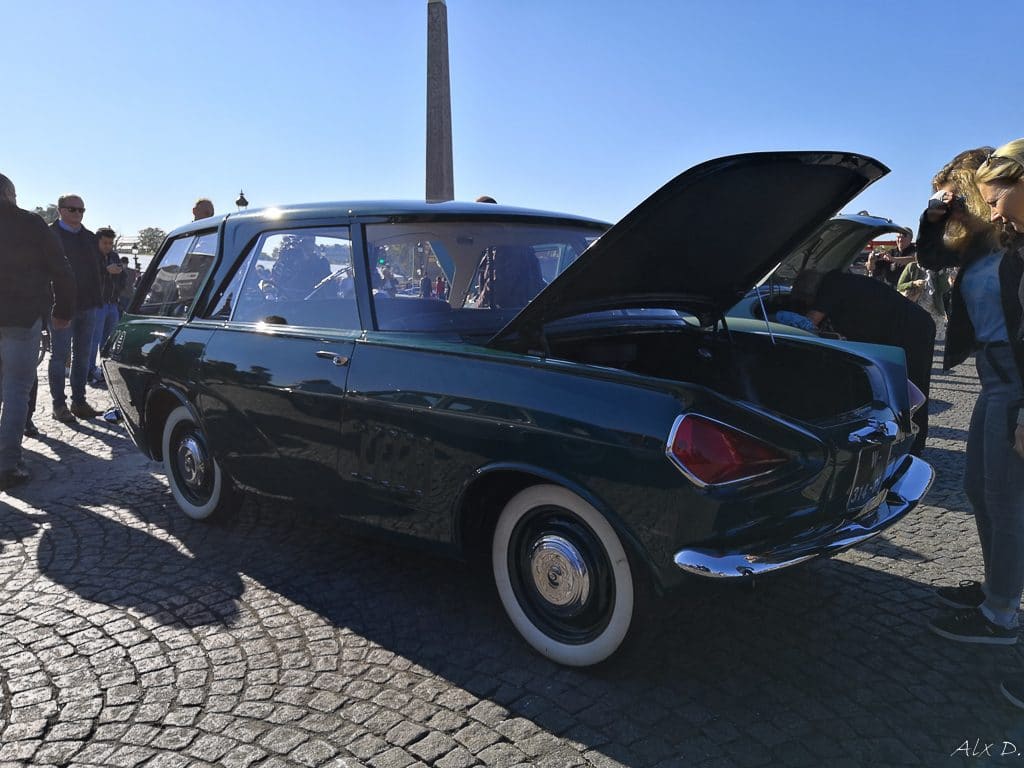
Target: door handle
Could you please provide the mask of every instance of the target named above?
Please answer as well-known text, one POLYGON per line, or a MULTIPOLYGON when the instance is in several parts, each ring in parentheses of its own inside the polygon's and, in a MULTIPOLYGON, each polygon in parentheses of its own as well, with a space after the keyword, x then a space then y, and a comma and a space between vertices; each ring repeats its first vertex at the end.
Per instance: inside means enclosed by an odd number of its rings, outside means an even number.
POLYGON ((349 362, 349 357, 343 355, 339 355, 330 351, 322 350, 315 353, 318 358, 330 360, 334 365, 339 367, 346 366, 349 362))

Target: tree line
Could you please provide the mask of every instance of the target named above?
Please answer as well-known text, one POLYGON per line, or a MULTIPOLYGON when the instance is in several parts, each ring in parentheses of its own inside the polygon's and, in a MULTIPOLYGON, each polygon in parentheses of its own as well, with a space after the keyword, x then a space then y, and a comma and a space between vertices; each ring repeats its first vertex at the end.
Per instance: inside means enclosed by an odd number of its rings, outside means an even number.
MULTIPOLYGON (((156 227, 147 227, 138 231, 135 241, 140 253, 147 254, 155 254, 166 235, 165 231, 156 227)), ((58 219, 58 210, 56 204, 48 204, 45 208, 41 206, 35 206, 33 212, 40 216, 50 225, 58 219)))

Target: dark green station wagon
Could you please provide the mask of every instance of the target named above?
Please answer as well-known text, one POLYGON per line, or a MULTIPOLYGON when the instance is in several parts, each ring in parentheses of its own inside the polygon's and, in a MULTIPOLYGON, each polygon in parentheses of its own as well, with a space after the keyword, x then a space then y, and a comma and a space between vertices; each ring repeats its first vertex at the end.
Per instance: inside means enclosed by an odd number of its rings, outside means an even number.
POLYGON ((675 178, 614 226, 581 217, 484 204, 367 202, 285 206, 197 221, 170 233, 140 284, 132 307, 108 343, 105 375, 131 435, 144 454, 163 462, 173 496, 184 513, 197 520, 225 510, 245 491, 316 508, 471 559, 488 553, 500 598, 516 630, 540 653, 568 666, 599 663, 620 648, 648 589, 661 594, 688 578, 750 578, 856 545, 896 522, 917 504, 933 480, 931 466, 909 455, 913 408, 901 350, 783 334, 762 322, 728 318, 726 311, 823 222, 887 170, 874 160, 844 152, 742 154, 705 163, 675 178))

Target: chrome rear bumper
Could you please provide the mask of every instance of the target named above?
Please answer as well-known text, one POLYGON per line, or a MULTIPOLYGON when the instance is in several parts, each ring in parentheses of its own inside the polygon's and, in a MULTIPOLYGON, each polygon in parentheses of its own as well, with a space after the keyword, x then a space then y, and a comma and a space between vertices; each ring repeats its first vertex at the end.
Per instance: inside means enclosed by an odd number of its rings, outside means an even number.
POLYGON ((884 500, 869 516, 856 520, 843 520, 832 526, 815 528, 796 536, 784 543, 756 551, 738 551, 703 549, 684 549, 675 554, 674 561, 677 566, 690 574, 711 578, 737 578, 760 575, 783 569, 818 557, 829 556, 866 541, 892 525, 912 510, 927 492, 934 478, 934 471, 930 465, 918 458, 907 455, 894 474, 884 500))

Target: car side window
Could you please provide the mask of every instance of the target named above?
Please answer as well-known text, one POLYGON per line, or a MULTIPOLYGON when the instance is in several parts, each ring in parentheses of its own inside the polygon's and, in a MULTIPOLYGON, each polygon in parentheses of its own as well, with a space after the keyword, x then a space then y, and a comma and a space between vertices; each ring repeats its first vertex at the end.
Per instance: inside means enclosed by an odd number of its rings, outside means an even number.
POLYGON ((361 328, 356 304, 351 242, 347 226, 326 228, 282 230, 264 233, 257 241, 217 302, 212 317, 237 322, 348 330, 357 330, 361 328))
POLYGON ((143 298, 135 310, 137 314, 150 316, 183 317, 187 315, 206 276, 214 262, 218 239, 216 231, 198 234, 189 234, 175 239, 164 252, 159 261, 157 270, 151 274, 150 283, 139 291, 143 298))

